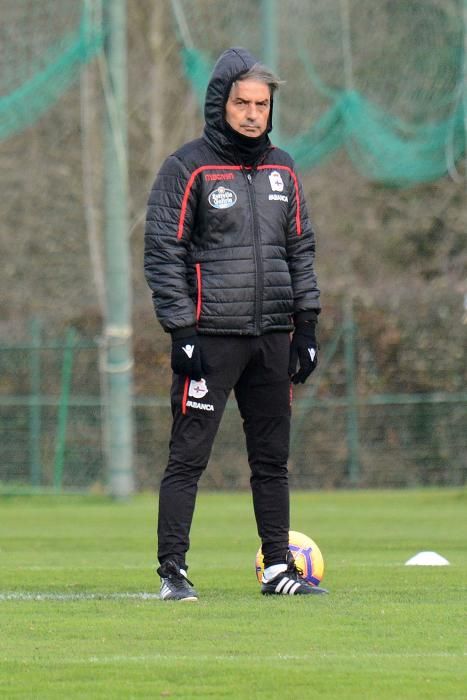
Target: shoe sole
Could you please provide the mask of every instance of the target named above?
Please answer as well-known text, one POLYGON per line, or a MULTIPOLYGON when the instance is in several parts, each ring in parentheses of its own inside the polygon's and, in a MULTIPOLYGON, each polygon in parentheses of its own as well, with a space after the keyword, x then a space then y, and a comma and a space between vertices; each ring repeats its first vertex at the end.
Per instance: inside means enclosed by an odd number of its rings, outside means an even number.
POLYGON ((323 588, 313 587, 313 590, 306 593, 296 593, 291 596, 289 594, 285 594, 280 592, 272 591, 261 591, 262 595, 277 596, 289 597, 293 597, 298 595, 302 596, 311 595, 325 595, 330 594, 328 590, 323 588))

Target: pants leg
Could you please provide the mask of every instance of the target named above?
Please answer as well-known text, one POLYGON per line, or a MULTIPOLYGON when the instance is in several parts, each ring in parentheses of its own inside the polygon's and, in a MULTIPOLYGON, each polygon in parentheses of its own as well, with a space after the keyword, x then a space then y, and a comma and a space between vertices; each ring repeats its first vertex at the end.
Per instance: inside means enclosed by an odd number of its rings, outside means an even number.
POLYGON ((158 558, 161 563, 170 558, 186 569, 186 554, 190 545, 189 537, 194 511, 199 479, 207 465, 229 393, 246 364, 247 344, 241 339, 202 336, 201 340, 203 354, 208 366, 206 378, 196 383, 182 376, 174 375, 171 393, 173 419, 168 463, 161 482, 159 493, 158 532, 158 558))
POLYGON ((189 546, 189 536, 194 510, 199 478, 207 465, 222 413, 222 409, 219 405, 215 418, 206 416, 199 410, 199 415, 195 413, 183 412, 182 404, 185 391, 185 378, 174 374, 171 396, 173 420, 169 451, 169 460, 160 485, 158 519, 158 558, 160 563, 169 558, 174 560, 182 567, 186 567, 185 559, 189 546))
POLYGON ((285 562, 288 548, 289 516, 289 494, 287 462, 289 453, 290 425, 290 382, 287 371, 288 367, 290 341, 287 333, 276 333, 255 338, 256 350, 234 389, 243 421, 251 474, 251 484, 255 516, 259 535, 261 539, 265 566, 285 562))

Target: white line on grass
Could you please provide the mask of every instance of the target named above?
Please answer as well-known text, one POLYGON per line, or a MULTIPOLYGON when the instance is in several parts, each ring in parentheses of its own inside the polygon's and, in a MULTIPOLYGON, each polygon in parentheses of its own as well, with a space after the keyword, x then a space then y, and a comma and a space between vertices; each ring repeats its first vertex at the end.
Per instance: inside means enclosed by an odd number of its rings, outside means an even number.
POLYGON ((159 594, 143 592, 129 593, 62 593, 18 592, 5 592, 0 594, 0 602, 15 601, 47 601, 68 602, 94 600, 152 600, 159 599, 159 594))
MULTIPOLYGON (((351 658, 358 659, 363 657, 368 658, 382 658, 386 657, 395 658, 451 658, 467 656, 467 653, 441 652, 412 653, 398 652, 385 652, 331 653, 319 651, 314 651, 310 654, 296 655, 283 654, 261 655, 255 654, 254 661, 308 661, 319 656, 323 658, 340 658, 344 659, 351 658)), ((101 657, 95 656, 82 658, 82 662, 89 663, 118 663, 127 661, 135 663, 153 661, 193 661, 210 661, 214 660, 238 662, 243 659, 249 659, 249 655, 241 654, 187 655, 173 654, 154 654, 150 655, 129 656, 124 655, 106 656, 101 657)))
POLYGON ((87 565, 77 565, 79 566, 71 565, 49 565, 45 566, 41 565, 20 565, 10 568, 15 571, 60 571, 81 570, 86 571, 91 569, 96 571, 123 570, 139 570, 144 571, 148 569, 148 565, 118 565, 96 566, 92 563, 87 565))
MULTIPOLYGON (((97 656, 77 656, 70 658, 54 659, 54 665, 94 664, 110 665, 126 663, 142 664, 155 663, 169 663, 192 662, 196 663, 223 662, 230 662, 237 664, 242 661, 246 661, 261 665, 266 662, 308 662, 317 658, 343 660, 353 659, 357 661, 364 659, 409 659, 462 658, 466 653, 431 652, 421 653, 387 652, 331 653, 320 651, 315 651, 306 655, 287 655, 281 654, 259 655, 255 654, 253 659, 247 654, 178 654, 123 655, 97 656)), ((30 665, 37 664, 44 665, 44 659, 29 657, 21 660, 30 665)))

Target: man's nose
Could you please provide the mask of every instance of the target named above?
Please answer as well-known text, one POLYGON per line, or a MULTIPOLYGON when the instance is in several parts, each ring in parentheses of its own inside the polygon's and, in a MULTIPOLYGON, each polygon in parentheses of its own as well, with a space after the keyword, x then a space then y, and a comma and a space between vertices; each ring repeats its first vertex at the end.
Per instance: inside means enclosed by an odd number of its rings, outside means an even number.
POLYGON ((257 116, 257 108, 255 104, 249 104, 247 110, 247 118, 251 120, 255 120, 257 116))

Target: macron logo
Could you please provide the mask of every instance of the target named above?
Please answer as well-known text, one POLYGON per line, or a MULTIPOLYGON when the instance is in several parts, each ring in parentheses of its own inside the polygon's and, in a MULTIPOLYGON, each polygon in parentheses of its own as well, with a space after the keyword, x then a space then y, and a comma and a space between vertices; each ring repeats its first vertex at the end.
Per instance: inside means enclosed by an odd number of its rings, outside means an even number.
POLYGON ((182 347, 183 350, 190 359, 192 358, 193 353, 194 349, 194 345, 189 345, 187 344, 186 346, 182 347))
POLYGON ((310 357, 311 361, 313 362, 315 358, 316 354, 316 350, 313 348, 308 348, 308 350, 310 357))

